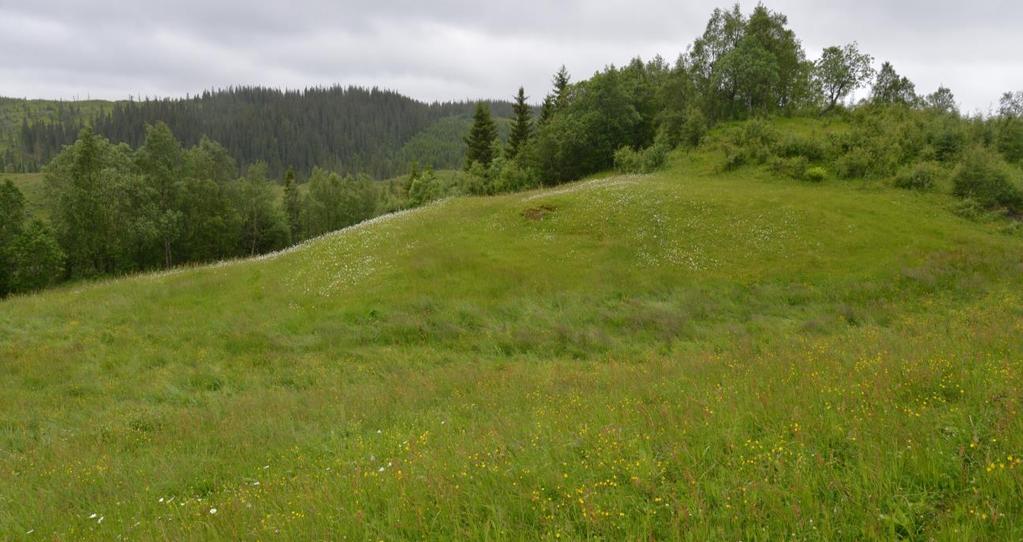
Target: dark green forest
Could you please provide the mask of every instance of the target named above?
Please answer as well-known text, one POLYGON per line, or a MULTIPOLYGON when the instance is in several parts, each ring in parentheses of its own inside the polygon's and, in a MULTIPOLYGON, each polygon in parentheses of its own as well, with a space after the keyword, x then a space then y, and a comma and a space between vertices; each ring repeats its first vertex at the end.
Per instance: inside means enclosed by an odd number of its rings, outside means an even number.
MULTIPOLYGON (((57 114, 37 118, 26 112, 3 159, 10 171, 35 171, 52 159, 66 145, 74 142, 80 130, 86 126, 111 141, 137 147, 144 141, 147 125, 164 122, 185 145, 195 145, 205 136, 220 142, 241 167, 264 161, 270 173, 278 177, 291 167, 303 178, 318 166, 345 173, 364 173, 376 178, 386 178, 405 171, 412 161, 429 161, 435 148, 457 146, 462 134, 452 137, 444 127, 463 124, 476 105, 468 102, 424 103, 388 90, 338 86, 289 91, 258 87, 240 87, 208 92, 184 99, 133 100, 113 103, 108 108, 83 112, 71 104, 60 106, 57 114)), ((462 159, 460 155, 441 151, 436 167, 452 167, 462 159)), ((499 116, 511 115, 511 103, 496 101, 490 104, 499 116)))
POLYGON ((802 181, 873 180, 912 190, 945 190, 961 199, 965 215, 992 213, 1017 219, 1023 211, 1019 181, 1023 150, 1023 92, 1004 92, 997 113, 972 118, 959 113, 952 91, 944 87, 924 93, 887 61, 879 65, 855 43, 830 46, 811 59, 781 14, 759 5, 748 15, 736 7, 713 12, 704 32, 672 63, 660 58, 607 67, 588 79, 573 81, 566 69, 558 71, 542 97, 520 90, 512 102, 423 104, 389 91, 334 87, 295 93, 256 88, 241 88, 184 99, 119 103, 89 124, 80 118, 22 125, 21 150, 44 163, 51 225, 24 217, 24 201, 11 184, 4 187, 5 224, 1 226, 0 293, 29 290, 68 280, 127 273, 264 253, 382 214, 461 194, 483 195, 560 184, 613 168, 626 173, 647 173, 662 167, 671 152, 705 152, 724 170, 752 167, 802 181), (807 133, 781 131, 772 119, 805 118, 825 128, 807 133), (870 88, 869 97, 851 104, 847 98, 858 88, 870 88), (461 173, 437 172, 458 162, 461 173), (406 173, 389 181, 369 180, 406 173))

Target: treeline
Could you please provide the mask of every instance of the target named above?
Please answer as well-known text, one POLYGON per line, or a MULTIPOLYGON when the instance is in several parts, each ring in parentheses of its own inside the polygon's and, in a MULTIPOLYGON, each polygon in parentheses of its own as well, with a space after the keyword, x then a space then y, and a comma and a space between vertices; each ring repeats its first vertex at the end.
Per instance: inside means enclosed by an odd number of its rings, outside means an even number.
MULTIPOLYGON (((921 138, 937 138, 943 160, 958 160, 962 151, 974 145, 994 150, 1000 160, 1019 162, 1023 145, 1019 93, 1006 93, 997 117, 970 119, 961 117, 952 92, 944 87, 922 96, 911 81, 886 62, 875 70, 873 57, 860 51, 856 43, 825 48, 817 60, 810 60, 783 16, 759 4, 747 17, 737 5, 729 10, 715 9, 704 33, 671 65, 658 57, 647 63, 637 59, 623 67, 610 66, 584 81, 573 83, 564 67, 554 77, 552 90, 545 98, 538 118, 533 118, 520 88, 509 143, 501 149, 486 104, 479 104, 469 135, 465 168, 476 179, 472 184, 481 194, 565 182, 617 166, 623 171, 648 171, 661 165, 672 148, 699 145, 710 128, 723 122, 773 116, 852 115, 859 129, 839 142, 813 142, 837 150, 813 152, 807 161, 832 157, 844 176, 891 175, 915 160, 928 160, 921 138), (853 91, 870 85, 871 95, 849 110, 844 104, 853 91)), ((735 167, 770 145, 753 132, 724 150, 735 167)))
MULTIPOLYGON (((164 122, 185 145, 195 145, 204 137, 219 141, 242 167, 259 162, 267 164, 269 174, 280 177, 288 168, 294 168, 303 179, 316 166, 344 173, 362 173, 378 178, 387 178, 407 171, 412 160, 428 160, 430 155, 412 156, 402 147, 416 136, 443 119, 470 115, 475 104, 454 102, 427 104, 388 90, 333 86, 294 92, 258 87, 241 87, 201 94, 192 98, 117 102, 112 109, 93 118, 71 115, 35 122, 23 121, 18 134, 17 146, 6 159, 18 171, 46 163, 76 138, 79 131, 86 126, 113 142, 137 147, 145 140, 146 125, 164 122)), ((510 103, 495 102, 491 104, 499 114, 510 114, 510 103)), ((449 140, 423 141, 420 137, 419 148, 449 144, 449 140)), ((437 163, 438 167, 456 167, 461 157, 450 163, 437 163)), ((434 133, 443 138, 445 131, 434 133)))
POLYGON ((381 212, 407 206, 407 188, 404 182, 376 182, 364 176, 344 175, 315 168, 308 182, 300 188, 291 169, 282 181, 274 179, 262 161, 245 168, 243 175, 225 146, 205 137, 192 147, 183 146, 165 123, 147 126, 145 138, 137 149, 112 142, 84 127, 77 140, 46 165, 44 181, 51 225, 27 218, 24 198, 10 180, 0 184, 0 294, 35 290, 67 280, 88 279, 266 253, 314 236, 362 221, 381 212))

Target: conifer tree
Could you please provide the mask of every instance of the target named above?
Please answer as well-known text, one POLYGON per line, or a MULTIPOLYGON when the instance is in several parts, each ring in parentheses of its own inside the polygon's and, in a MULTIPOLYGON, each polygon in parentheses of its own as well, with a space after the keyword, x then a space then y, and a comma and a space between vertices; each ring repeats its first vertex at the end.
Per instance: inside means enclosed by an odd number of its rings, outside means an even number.
POLYGON ((515 104, 513 108, 515 116, 514 123, 510 132, 507 150, 507 156, 510 160, 516 157, 531 135, 532 129, 530 106, 526 103, 527 98, 524 93, 524 88, 520 87, 515 98, 515 104))
POLYGON ((570 76, 566 68, 563 64, 558 72, 554 76, 553 80, 554 94, 554 104, 555 108, 559 108, 563 106, 568 94, 568 89, 570 82, 570 76))
POLYGON ((470 168, 475 161, 488 168, 494 157, 494 144, 497 138, 497 128, 491 116, 490 110, 487 104, 479 102, 474 115, 474 123, 466 140, 467 147, 466 154, 466 169, 470 168))
POLYGON ((538 121, 539 125, 544 125, 553 117, 555 96, 549 94, 545 98, 542 104, 540 114, 538 121))

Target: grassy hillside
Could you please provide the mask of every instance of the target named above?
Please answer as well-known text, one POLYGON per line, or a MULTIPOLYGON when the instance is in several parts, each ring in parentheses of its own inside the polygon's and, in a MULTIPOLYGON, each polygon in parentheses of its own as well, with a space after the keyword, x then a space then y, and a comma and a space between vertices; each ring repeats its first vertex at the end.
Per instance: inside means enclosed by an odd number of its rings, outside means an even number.
POLYGON ((25 197, 26 205, 26 209, 31 217, 46 218, 48 213, 45 208, 45 189, 43 179, 43 174, 39 173, 25 174, 4 174, 0 173, 0 181, 8 179, 12 181, 25 197))
POLYGON ((1023 536, 1023 370, 1023 240, 953 215, 946 198, 837 182, 809 185, 741 171, 719 175, 684 156, 665 174, 592 179, 546 191, 487 198, 461 198, 363 224, 272 257, 64 288, 0 303, 0 538, 141 539, 663 539, 1017 539, 1023 536))

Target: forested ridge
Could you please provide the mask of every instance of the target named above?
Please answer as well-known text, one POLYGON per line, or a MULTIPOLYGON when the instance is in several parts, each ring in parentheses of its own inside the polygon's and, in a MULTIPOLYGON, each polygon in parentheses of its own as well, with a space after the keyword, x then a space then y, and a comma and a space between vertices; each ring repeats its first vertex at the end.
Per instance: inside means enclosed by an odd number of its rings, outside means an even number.
MULTIPOLYGON (((304 178, 317 166, 344 173, 362 173, 381 179, 406 171, 411 161, 429 161, 430 155, 417 156, 414 150, 402 149, 405 144, 439 122, 456 123, 471 114, 474 102, 424 103, 393 91, 371 88, 333 86, 296 91, 257 87, 237 87, 203 93, 182 99, 148 99, 113 102, 102 108, 78 109, 75 103, 56 103, 60 113, 46 116, 32 115, 25 103, 20 122, 6 123, 8 146, 2 158, 10 171, 35 171, 73 141, 84 126, 114 142, 138 146, 144 141, 146 124, 165 123, 185 145, 195 145, 205 136, 219 142, 242 167, 264 161, 272 174, 279 176, 292 167, 304 178)), ((499 117, 511 114, 510 102, 491 102, 499 117)), ((459 143, 461 135, 429 143, 428 148, 459 143)), ((455 167, 462 157, 446 153, 447 163, 433 164, 438 167, 455 167)), ((434 130, 425 135, 442 138, 447 132, 434 130)), ((5 108, 19 114, 16 102, 5 108)))

